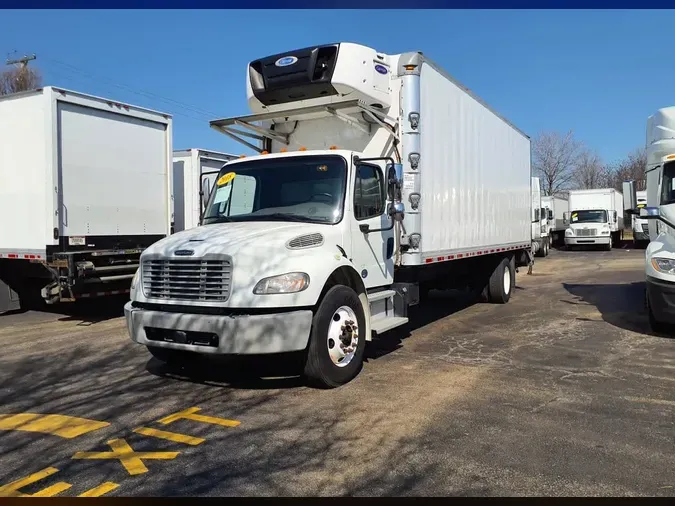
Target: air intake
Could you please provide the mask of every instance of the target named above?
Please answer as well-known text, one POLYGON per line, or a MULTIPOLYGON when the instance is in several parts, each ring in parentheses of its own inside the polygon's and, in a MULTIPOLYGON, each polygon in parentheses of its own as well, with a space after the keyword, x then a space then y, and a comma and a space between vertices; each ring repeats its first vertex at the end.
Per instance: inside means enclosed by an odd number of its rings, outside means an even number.
POLYGON ((318 233, 313 233, 299 236, 291 240, 287 243, 287 249, 301 249, 319 246, 323 244, 324 238, 322 234, 318 233))

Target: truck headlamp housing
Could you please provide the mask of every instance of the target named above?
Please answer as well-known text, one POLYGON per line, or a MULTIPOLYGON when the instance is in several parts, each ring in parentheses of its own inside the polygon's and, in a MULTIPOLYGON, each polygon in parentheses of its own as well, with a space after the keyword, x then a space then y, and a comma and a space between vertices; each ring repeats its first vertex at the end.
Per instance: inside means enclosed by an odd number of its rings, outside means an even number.
POLYGON ((140 269, 141 268, 137 269, 132 279, 130 288, 132 292, 133 291, 136 289, 139 279, 140 275, 140 269))
POLYGON ((308 274, 301 272, 292 272, 262 279, 255 286, 253 293, 258 295, 295 293, 303 291, 309 286, 310 279, 308 274))
POLYGON ((656 271, 666 274, 675 275, 675 259, 671 259, 659 257, 654 257, 650 260, 652 265, 656 271))
POLYGON ((573 236, 574 234, 574 233, 573 229, 569 228, 565 230, 565 235, 568 236, 573 236))

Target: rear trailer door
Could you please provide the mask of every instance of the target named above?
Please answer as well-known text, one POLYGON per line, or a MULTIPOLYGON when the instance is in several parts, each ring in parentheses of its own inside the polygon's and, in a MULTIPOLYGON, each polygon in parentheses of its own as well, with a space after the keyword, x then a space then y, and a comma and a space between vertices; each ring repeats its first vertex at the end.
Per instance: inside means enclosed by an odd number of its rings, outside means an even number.
POLYGON ((83 237, 89 244, 92 237, 115 236, 167 235, 169 231, 168 144, 167 125, 126 115, 62 101, 57 101, 58 135, 59 233, 72 245, 82 245, 83 237))

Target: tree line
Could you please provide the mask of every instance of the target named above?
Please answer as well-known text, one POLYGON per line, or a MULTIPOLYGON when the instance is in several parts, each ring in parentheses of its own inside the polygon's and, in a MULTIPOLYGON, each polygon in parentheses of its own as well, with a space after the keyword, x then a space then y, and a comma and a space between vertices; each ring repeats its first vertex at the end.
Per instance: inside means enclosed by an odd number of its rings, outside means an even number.
POLYGON ((572 131, 563 134, 556 132, 542 132, 532 140, 532 163, 534 173, 539 176, 542 190, 545 195, 564 196, 569 190, 578 189, 613 188, 622 191, 622 181, 635 180, 637 190, 644 190, 645 178, 646 154, 645 148, 638 148, 629 153, 625 158, 609 164, 604 162, 597 153, 590 148, 582 141, 576 139, 572 131))
MULTIPOLYGON (((572 131, 563 134, 556 132, 542 132, 532 140, 532 158, 533 172, 540 177, 541 188, 545 195, 565 196, 568 191, 574 189, 615 188, 620 191, 624 180, 635 180, 638 190, 644 189, 644 171, 646 163, 646 153, 644 148, 639 148, 630 153, 622 160, 609 164, 604 163, 599 156, 582 141, 576 139, 572 131)), ((26 91, 42 86, 42 76, 36 68, 25 65, 8 69, 0 73, 0 95, 26 91)))

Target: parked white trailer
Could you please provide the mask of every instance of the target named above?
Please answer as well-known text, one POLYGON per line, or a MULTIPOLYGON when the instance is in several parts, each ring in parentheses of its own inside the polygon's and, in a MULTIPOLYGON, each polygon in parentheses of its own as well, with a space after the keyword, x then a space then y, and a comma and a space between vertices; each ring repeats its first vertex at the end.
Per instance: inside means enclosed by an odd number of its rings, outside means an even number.
POLYGON ((569 205, 568 200, 555 196, 542 196, 542 207, 546 209, 547 228, 547 232, 552 243, 557 244, 562 244, 564 241, 564 234, 566 227, 564 219, 565 217, 565 213, 569 211, 569 205))
POLYGON ((573 190, 569 192, 569 211, 565 213, 564 220, 567 227, 565 231, 565 245, 570 248, 581 245, 602 245, 606 250, 611 250, 613 246, 619 243, 624 225, 623 195, 619 192, 612 188, 597 189, 573 190))
POLYGON ((547 232, 547 217, 546 210, 543 206, 540 184, 540 179, 537 177, 531 177, 532 212, 532 217, 531 232, 532 236, 533 250, 536 256, 544 257, 548 256, 550 248, 550 237, 547 232))
MULTIPOLYGON (((649 221, 645 219, 640 218, 638 214, 632 214, 631 218, 633 241, 634 246, 649 243, 649 221)), ((637 207, 638 210, 643 207, 647 207, 647 193, 646 189, 641 191, 636 191, 637 207)))
POLYGON ((516 267, 532 264, 530 139, 419 52, 387 55, 361 45, 342 43, 290 51, 253 61, 247 69, 247 93, 252 115, 211 121, 212 127, 245 143, 261 154, 231 161, 221 170, 207 203, 203 226, 172 235, 144 251, 125 312, 131 337, 162 360, 181 362, 188 352, 207 354, 262 354, 305 351, 305 375, 314 382, 330 388, 351 380, 361 369, 365 340, 408 322, 407 311, 429 289, 467 287, 496 303, 507 303, 514 290, 516 267), (259 146, 243 138, 241 131, 264 138, 259 146))
POLYGON ((173 231, 177 232, 193 228, 199 225, 200 220, 203 209, 203 188, 207 188, 206 195, 213 185, 216 175, 223 165, 238 156, 230 154, 195 148, 183 150, 176 150, 173 154, 173 196, 174 216, 173 231))
POLYGON ((46 87, 33 91, 0 97, 0 268, 1 292, 10 289, 14 295, 4 309, 15 307, 19 296, 25 303, 66 301, 129 291, 130 282, 139 264, 140 253, 151 244, 169 234, 171 206, 171 116, 165 114, 60 88, 46 87))

